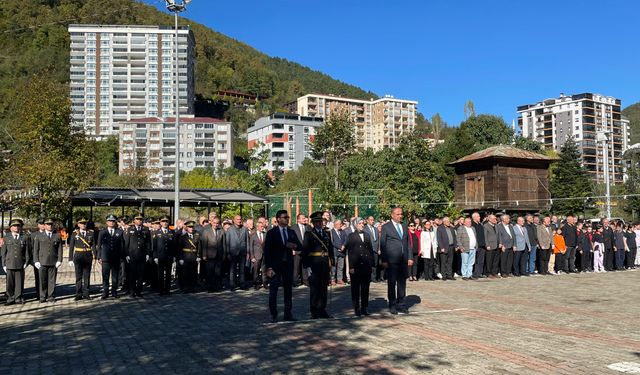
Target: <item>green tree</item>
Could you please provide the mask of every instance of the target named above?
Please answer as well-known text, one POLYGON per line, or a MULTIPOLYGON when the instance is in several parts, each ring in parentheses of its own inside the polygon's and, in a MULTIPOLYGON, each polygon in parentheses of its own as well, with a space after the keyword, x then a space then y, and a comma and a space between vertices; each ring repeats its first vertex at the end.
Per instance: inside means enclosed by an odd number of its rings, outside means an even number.
POLYGON ((515 147, 525 150, 538 153, 543 153, 542 145, 538 142, 528 137, 517 136, 514 143, 515 147))
POLYGON ((475 106, 473 101, 472 100, 468 100, 465 104, 464 106, 464 110, 465 120, 467 120, 475 116, 475 106))
MULTIPOLYGON (((640 193, 640 150, 635 148, 627 150, 624 154, 624 159, 628 162, 627 175, 627 179, 624 185, 624 194, 635 195, 640 193)), ((640 196, 630 196, 622 201, 624 211, 630 214, 633 219, 637 219, 640 212, 640 196)))
POLYGON ((350 115, 346 110, 333 112, 331 116, 325 123, 324 126, 320 127, 312 143, 312 155, 314 159, 333 167, 334 189, 340 190, 339 180, 340 164, 347 156, 353 152, 355 144, 354 123, 350 115))
POLYGON ((552 211, 556 214, 563 215, 574 214, 588 210, 591 211, 591 203, 587 198, 593 194, 593 184, 588 173, 580 163, 581 158, 575 142, 572 138, 568 138, 562 147, 559 155, 560 159, 553 168, 550 183, 550 192, 553 199, 552 211), (576 199, 563 199, 565 198, 578 198, 576 199))
POLYGON ((65 217, 70 203, 70 199, 73 193, 84 190, 95 182, 98 168, 90 144, 82 133, 73 132, 70 125, 71 108, 66 87, 39 76, 32 76, 28 82, 18 88, 14 103, 13 113, 15 117, 5 127, 7 143, 14 154, 3 176, 3 185, 20 187, 34 191, 29 199, 18 203, 19 208, 28 214, 34 213, 65 217))
POLYGON ((439 113, 437 113, 433 115, 431 119, 432 131, 435 140, 439 140, 443 139, 443 135, 444 130, 447 126, 446 122, 442 119, 439 113))

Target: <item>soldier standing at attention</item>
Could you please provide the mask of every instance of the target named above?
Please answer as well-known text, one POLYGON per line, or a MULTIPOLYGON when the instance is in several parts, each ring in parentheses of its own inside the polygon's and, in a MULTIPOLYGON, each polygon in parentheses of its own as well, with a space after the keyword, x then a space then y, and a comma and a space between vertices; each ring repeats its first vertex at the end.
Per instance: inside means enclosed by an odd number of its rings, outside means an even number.
POLYGON ((125 233, 124 237, 126 260, 128 267, 127 275, 130 292, 131 297, 142 297, 143 279, 145 267, 145 263, 149 260, 151 252, 151 238, 150 231, 142 225, 143 219, 143 215, 135 215, 134 222, 125 233))
POLYGON ((30 240, 31 242, 29 248, 29 264, 32 266, 34 274, 35 284, 36 299, 40 301, 40 285, 39 270, 35 266, 35 259, 33 251, 35 244, 36 237, 44 233, 45 231, 44 218, 38 218, 37 223, 38 231, 30 234, 30 240))
MULTIPOLYGON (((153 260, 153 256, 146 262, 145 271, 145 277, 144 277, 146 284, 150 286, 153 291, 159 291, 158 280, 158 269, 157 265, 153 260)), ((160 218, 155 218, 153 219, 149 219, 150 223, 149 230, 150 228, 151 242, 151 254, 153 251, 153 238, 158 232, 160 228, 160 218)))
POLYGON ((28 235, 22 233, 23 222, 19 219, 15 219, 10 222, 10 231, 9 235, 5 236, 3 244, 1 248, 2 266, 6 274, 6 290, 7 298, 6 305, 8 306, 16 303, 20 304, 24 304, 23 292, 24 282, 24 271, 29 263, 31 241, 28 235))
POLYGON ((78 301, 82 299, 90 300, 90 279, 92 262, 95 257, 94 234, 93 230, 87 230, 87 219, 83 217, 77 221, 78 228, 71 233, 69 244, 69 266, 75 268, 76 280, 76 295, 74 300, 78 301))
POLYGON ((184 294, 185 293, 194 293, 198 277, 197 272, 198 264, 200 261, 199 238, 198 233, 194 231, 195 221, 189 221, 184 224, 186 232, 181 237, 179 241, 179 246, 180 252, 179 259, 179 263, 182 268, 180 276, 181 276, 180 286, 184 294))
POLYGON ((40 303, 56 301, 54 295, 56 283, 57 271, 63 259, 63 242, 59 234, 53 231, 54 219, 48 218, 44 220, 45 231, 36 238, 34 242, 34 247, 35 267, 39 270, 40 284, 40 303))
POLYGON ((310 217, 313 227, 306 231, 302 248, 302 262, 308 277, 310 292, 310 310, 312 319, 325 318, 332 318, 326 311, 327 299, 327 288, 330 281, 330 271, 334 257, 332 244, 330 235, 324 229, 323 213, 319 211, 313 213, 310 217))
POLYGON ((99 232, 97 243, 97 257, 98 261, 102 266, 103 289, 101 299, 107 299, 109 294, 109 288, 110 274, 112 281, 112 288, 111 293, 112 297, 117 298, 117 293, 121 261, 124 257, 124 240, 123 231, 116 227, 117 218, 113 215, 109 215, 106 219, 107 228, 99 232))
POLYGON ((160 229, 155 232, 152 237, 152 246, 153 260, 154 264, 157 268, 157 282, 160 295, 170 295, 172 265, 176 259, 177 254, 176 249, 177 238, 174 232, 169 229, 169 217, 165 216, 160 219, 160 229))

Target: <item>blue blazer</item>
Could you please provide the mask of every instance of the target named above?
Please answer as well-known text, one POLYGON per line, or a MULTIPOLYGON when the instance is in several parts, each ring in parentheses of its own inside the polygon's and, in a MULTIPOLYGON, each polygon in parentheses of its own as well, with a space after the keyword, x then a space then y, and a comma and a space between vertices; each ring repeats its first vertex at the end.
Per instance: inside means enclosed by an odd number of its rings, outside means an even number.
POLYGON ((400 236, 392 220, 383 225, 380 235, 380 247, 382 262, 397 264, 406 264, 410 258, 410 252, 408 240, 408 228, 406 224, 401 224, 402 228, 402 239, 400 236))
POLYGON ((518 225, 514 225, 512 228, 515 234, 514 241, 514 251, 531 250, 531 246, 528 234, 527 226, 519 227, 518 225))

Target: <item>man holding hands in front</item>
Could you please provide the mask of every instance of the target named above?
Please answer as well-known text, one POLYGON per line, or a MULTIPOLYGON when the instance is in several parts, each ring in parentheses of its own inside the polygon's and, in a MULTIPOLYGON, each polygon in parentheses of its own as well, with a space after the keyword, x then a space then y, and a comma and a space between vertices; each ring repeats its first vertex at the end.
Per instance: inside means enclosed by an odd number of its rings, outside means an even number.
POLYGON ((403 215, 403 210, 399 207, 395 207, 391 213, 391 220, 382 226, 380 237, 380 246, 382 262, 387 271, 389 309, 390 313, 395 315, 399 312, 408 313, 408 309, 403 304, 406 293, 406 280, 408 276, 408 266, 413 266, 413 261, 410 256, 408 242, 408 227, 402 223, 403 215))

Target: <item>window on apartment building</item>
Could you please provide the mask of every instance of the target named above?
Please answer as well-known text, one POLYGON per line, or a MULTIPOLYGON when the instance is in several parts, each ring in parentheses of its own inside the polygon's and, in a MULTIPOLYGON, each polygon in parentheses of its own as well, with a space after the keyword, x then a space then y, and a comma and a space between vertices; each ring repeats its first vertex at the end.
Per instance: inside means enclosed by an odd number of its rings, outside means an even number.
POLYGON ((294 162, 289 162, 289 170, 293 170, 294 168, 294 162))
POLYGON ((294 145, 293 143, 289 143, 289 150, 292 151, 294 150, 294 145))
POLYGON ((305 133, 309 133, 309 128, 308 127, 304 127, 303 132, 305 133))

